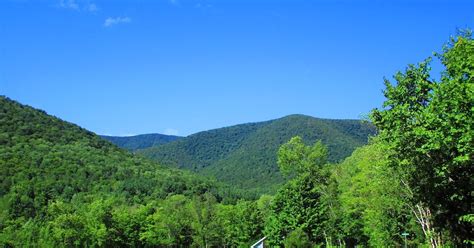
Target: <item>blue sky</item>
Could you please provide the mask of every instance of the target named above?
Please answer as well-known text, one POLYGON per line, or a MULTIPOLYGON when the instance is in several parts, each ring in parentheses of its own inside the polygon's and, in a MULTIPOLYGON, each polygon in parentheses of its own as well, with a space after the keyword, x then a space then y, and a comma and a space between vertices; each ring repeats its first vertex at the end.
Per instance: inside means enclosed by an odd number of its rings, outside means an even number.
MULTIPOLYGON (((326 118, 359 118, 382 103, 383 76, 390 78, 409 63, 416 63, 438 51, 457 28, 474 27, 474 1, 399 0, 395 1, 265 0, 172 0, 101 1, 97 0, 0 0, 0 94, 35 107, 100 134, 127 135, 154 132, 185 135, 204 130, 242 123, 267 120, 297 113, 326 118)), ((439 65, 434 64, 435 73, 439 71, 439 65)))

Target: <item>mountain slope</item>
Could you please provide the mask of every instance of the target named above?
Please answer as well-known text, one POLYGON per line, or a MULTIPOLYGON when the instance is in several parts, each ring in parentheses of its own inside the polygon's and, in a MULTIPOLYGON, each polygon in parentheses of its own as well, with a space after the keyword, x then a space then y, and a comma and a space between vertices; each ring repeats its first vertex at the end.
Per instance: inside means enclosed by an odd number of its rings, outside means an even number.
POLYGON ((184 171, 163 167, 148 160, 136 157, 94 134, 78 126, 48 115, 43 111, 20 104, 0 95, 0 224, 9 219, 42 217, 47 214, 49 205, 56 201, 79 201, 102 196, 113 197, 128 202, 145 202, 149 199, 160 199, 172 194, 180 194, 191 195, 215 189, 214 184, 210 181, 184 171))
POLYGON ((139 150, 138 153, 155 160, 160 161, 165 164, 172 167, 176 165, 181 168, 192 169, 197 171, 227 157, 231 153, 240 147, 247 137, 266 124, 267 123, 255 123, 245 124, 222 128, 197 133, 173 142, 157 147, 152 147, 147 149, 139 150))
POLYGON ((367 143, 369 135, 375 134, 375 129, 369 124, 356 120, 334 120, 322 119, 301 115, 291 115, 278 119, 264 122, 245 124, 201 132, 173 142, 156 147, 139 150, 138 153, 169 166, 193 170, 205 175, 213 176, 225 182, 244 189, 255 189, 260 192, 272 192, 285 180, 278 171, 276 160, 276 155, 278 148, 292 137, 300 135, 308 144, 320 139, 329 147, 329 161, 334 162, 339 161, 350 155, 354 149, 367 143))
POLYGON ((113 136, 101 135, 99 136, 111 142, 120 147, 128 150, 133 151, 159 145, 165 144, 170 142, 182 138, 182 137, 170 135, 159 134, 145 134, 133 136, 119 137, 121 136, 113 136))

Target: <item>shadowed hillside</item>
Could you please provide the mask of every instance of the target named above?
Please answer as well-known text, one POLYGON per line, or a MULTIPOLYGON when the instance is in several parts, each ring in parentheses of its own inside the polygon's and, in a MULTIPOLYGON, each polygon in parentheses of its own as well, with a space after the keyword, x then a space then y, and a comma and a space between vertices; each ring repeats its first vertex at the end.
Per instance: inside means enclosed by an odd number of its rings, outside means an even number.
POLYGON ((118 136, 113 136, 101 135, 101 137, 113 143, 118 146, 128 150, 133 151, 159 145, 165 144, 176 140, 182 137, 171 135, 167 135, 161 134, 155 133, 157 134, 145 134, 133 136, 126 136, 122 137, 118 136))

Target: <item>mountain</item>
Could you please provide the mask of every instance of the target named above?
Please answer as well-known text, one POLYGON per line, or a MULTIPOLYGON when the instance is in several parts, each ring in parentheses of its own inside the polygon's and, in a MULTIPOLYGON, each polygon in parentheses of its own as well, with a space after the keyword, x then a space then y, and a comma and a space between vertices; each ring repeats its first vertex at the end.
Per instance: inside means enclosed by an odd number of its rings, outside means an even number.
POLYGON ((87 130, 49 115, 45 112, 0 96, 0 247, 172 247, 205 247, 218 247, 225 242, 236 242, 223 237, 235 237, 234 217, 240 221, 236 226, 245 226, 241 223, 250 223, 255 230, 249 228, 239 229, 239 243, 248 246, 255 240, 262 236, 263 222, 261 215, 254 202, 244 200, 250 198, 244 191, 236 191, 230 187, 191 172, 162 166, 152 161, 134 155, 87 130), (213 239, 207 238, 211 232, 213 239))
POLYGON ((338 162, 351 154, 354 149, 367 143, 369 135, 375 135, 375 129, 371 124, 358 120, 337 120, 323 119, 302 115, 291 115, 279 119, 255 123, 244 124, 201 132, 160 146, 138 150, 137 153, 168 166, 192 170, 204 175, 212 176, 222 181, 243 189, 252 189, 262 193, 272 193, 286 180, 278 171, 276 155, 279 147, 293 137, 299 135, 308 145, 320 139, 329 148, 329 161, 338 162))
MULTIPOLYGON (((19 219, 25 220, 48 215, 50 204, 57 201, 74 202, 80 206, 80 202, 107 196, 121 201, 134 203, 145 202, 149 199, 162 199, 171 194, 193 195, 217 189, 212 181, 185 171, 164 167, 154 162, 137 157, 90 132, 76 125, 63 121, 44 112, 0 96, 0 223, 19 219)), ((0 224, 0 232, 4 226, 0 224)))
POLYGON ((127 136, 123 137, 117 136, 111 136, 101 135, 101 137, 113 143, 118 146, 131 151, 135 151, 139 149, 142 149, 154 146, 165 144, 178 139, 182 138, 182 137, 170 135, 159 134, 145 134, 133 136, 127 136))

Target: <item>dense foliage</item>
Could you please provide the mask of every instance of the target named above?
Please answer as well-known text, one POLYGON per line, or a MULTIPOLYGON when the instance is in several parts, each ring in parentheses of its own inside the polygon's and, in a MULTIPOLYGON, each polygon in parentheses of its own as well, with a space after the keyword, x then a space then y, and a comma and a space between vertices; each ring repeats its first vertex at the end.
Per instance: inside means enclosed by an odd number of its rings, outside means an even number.
POLYGON ((465 34, 453 39, 438 56, 445 67, 440 82, 436 82, 430 79, 429 59, 417 65, 410 65, 404 73, 398 73, 395 77, 396 85, 386 80, 386 89, 384 93, 387 99, 382 109, 376 109, 372 115, 375 124, 380 130, 380 138, 387 142, 393 152, 390 158, 391 165, 403 172, 406 185, 410 190, 421 209, 426 235, 432 239, 431 244, 440 245, 443 239, 449 239, 459 244, 464 240, 472 239, 472 224, 461 221, 460 217, 472 214, 472 197, 474 186, 473 180, 474 132, 474 41, 469 33, 465 34), (435 224, 434 230, 428 227, 435 224), (444 231, 447 237, 441 237, 444 231))
POLYGON ((77 126, 48 115, 44 112, 1 97, 0 106, 0 245, 18 247, 59 246, 63 247, 80 246, 137 247, 157 245, 164 246, 178 245, 187 246, 218 246, 217 244, 248 244, 259 237, 263 227, 259 227, 265 211, 263 204, 259 212, 258 203, 241 200, 234 205, 224 205, 223 202, 235 202, 239 197, 228 187, 221 187, 214 182, 187 172, 163 167, 147 160, 136 157, 93 134, 77 126))
POLYGON ((101 137, 111 142, 120 147, 128 150, 133 152, 134 151, 164 144, 174 141, 178 139, 183 138, 181 137, 172 135, 156 134, 140 134, 142 135, 128 136, 121 137, 117 136, 113 136, 101 135, 101 137))
POLYGON ((311 146, 306 146, 299 137, 295 137, 281 147, 278 154, 279 167, 283 172, 296 174, 294 178, 288 182, 278 191, 273 200, 265 227, 265 234, 269 237, 267 242, 270 246, 299 247, 311 247, 315 245, 335 245, 352 247, 359 245, 375 247, 394 246, 400 246, 403 241, 401 233, 408 231, 411 235, 408 243, 420 245, 424 240, 419 227, 411 216, 408 207, 410 197, 400 183, 397 173, 388 167, 388 149, 381 142, 374 140, 370 145, 356 149, 355 153, 340 164, 327 164, 327 149, 320 141, 311 146))
POLYGON ((326 147, 319 141, 312 146, 306 146, 300 137, 296 136, 280 148, 278 154, 278 164, 283 173, 295 173, 295 177, 284 185, 278 192, 274 198, 265 232, 269 237, 268 244, 271 246, 282 245, 285 237, 294 235, 296 239, 308 239, 308 242, 323 243, 324 239, 324 235, 327 228, 326 224, 328 215, 327 205, 322 200, 328 177, 323 169, 326 164, 328 151, 326 147))
POLYGON ((351 246, 361 244, 373 247, 400 246, 404 243, 401 233, 405 232, 409 233, 409 244, 420 245, 424 240, 419 227, 415 222, 415 218, 411 215, 410 208, 411 197, 401 183, 397 172, 388 166, 388 159, 389 151, 386 145, 374 139, 370 145, 358 149, 342 163, 336 166, 332 171, 328 193, 328 200, 332 206, 330 218, 334 228, 332 240, 337 243, 345 243, 351 246))
POLYGON ((168 144, 139 151, 143 155, 164 164, 192 170, 204 175, 212 176, 222 181, 243 189, 253 189, 257 192, 264 193, 274 193, 282 183, 286 181, 279 171, 275 154, 280 146, 291 138, 298 135, 308 144, 320 140, 329 147, 329 161, 336 162, 348 156, 354 149, 367 143, 368 136, 375 133, 375 129, 370 124, 354 120, 333 120, 321 119, 300 115, 292 115, 279 119, 265 122, 245 124, 198 133, 168 144))
POLYGON ((442 54, 437 55, 445 67, 439 83, 430 78, 429 59, 417 65, 409 65, 405 71, 396 74, 394 85, 386 79, 385 102, 383 108, 374 110, 371 116, 380 133, 372 139, 369 145, 359 148, 343 162, 336 165, 324 164, 324 150, 319 143, 308 147, 297 137, 281 147, 278 158, 281 171, 296 173, 295 177, 281 188, 275 196, 265 228, 271 246, 302 247, 315 245, 338 246, 400 247, 406 242, 408 246, 457 247, 473 245, 473 215, 472 211, 474 142, 474 41, 468 32, 451 41, 442 54))

